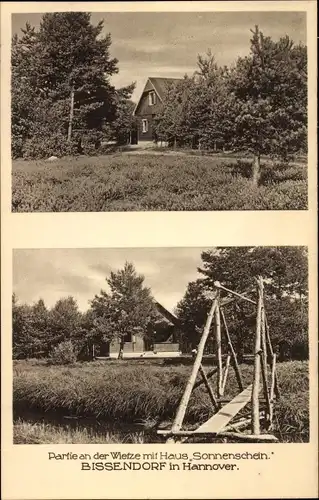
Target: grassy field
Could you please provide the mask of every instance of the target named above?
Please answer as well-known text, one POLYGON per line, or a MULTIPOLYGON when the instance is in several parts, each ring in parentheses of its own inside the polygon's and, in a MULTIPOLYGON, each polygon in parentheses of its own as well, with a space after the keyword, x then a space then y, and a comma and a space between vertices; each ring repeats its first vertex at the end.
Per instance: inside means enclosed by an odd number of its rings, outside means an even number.
POLYGON ((164 210, 169 211, 236 210, 292 210, 307 209, 307 169, 305 164, 297 164, 287 167, 274 167, 269 163, 263 164, 261 181, 259 187, 254 187, 249 178, 251 167, 249 162, 238 162, 233 158, 227 158, 189 155, 147 154, 132 155, 123 153, 97 157, 84 157, 66 158, 52 162, 13 160, 12 185, 12 211, 17 212, 83 212, 164 210))
MULTIPOLYGON (((145 429, 154 429, 162 422, 172 421, 190 371, 190 366, 162 366, 151 362, 135 363, 128 361, 101 362, 77 364, 69 368, 48 366, 26 361, 14 362, 13 404, 15 419, 15 443, 60 442, 65 438, 67 442, 104 442, 123 441, 130 442, 148 440, 142 433, 126 434, 127 438, 120 433, 121 427, 126 424, 144 426, 145 429), (108 421, 115 430, 117 425, 121 436, 116 437, 116 430, 110 433, 87 430, 92 419, 97 424, 105 425, 108 421), (52 419, 61 419, 72 418, 75 423, 79 418, 79 424, 71 429, 52 424, 52 419), (30 411, 39 420, 31 423, 26 416, 30 411)), ((276 406, 275 433, 282 442, 307 442, 309 437, 308 366, 307 362, 287 362, 278 365, 278 379, 283 396, 276 406)), ((204 389, 198 388, 193 393, 186 416, 185 423, 189 425, 205 421, 211 414, 211 404, 204 389)), ((233 396, 237 391, 234 374, 230 372, 225 394, 233 396)), ((242 372, 245 386, 250 383, 253 367, 249 365, 242 365, 242 372)))
POLYGON ((144 431, 127 433, 123 438, 123 433, 111 432, 100 432, 82 427, 75 428, 47 423, 42 422, 38 423, 33 423, 27 422, 22 419, 19 419, 15 422, 13 431, 15 444, 89 444, 102 443, 106 444, 125 443, 130 443, 134 444, 145 443, 144 431))

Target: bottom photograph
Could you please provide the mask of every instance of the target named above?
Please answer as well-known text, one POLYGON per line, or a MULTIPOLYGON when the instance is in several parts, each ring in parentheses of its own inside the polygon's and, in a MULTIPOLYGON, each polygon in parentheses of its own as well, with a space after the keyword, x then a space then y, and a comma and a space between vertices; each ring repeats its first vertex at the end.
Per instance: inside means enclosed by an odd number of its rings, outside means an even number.
POLYGON ((12 344, 13 360, 13 428, 14 444, 165 443, 193 443, 264 442, 293 443, 309 441, 308 255, 306 247, 240 247, 183 248, 23 249, 13 250, 12 344))

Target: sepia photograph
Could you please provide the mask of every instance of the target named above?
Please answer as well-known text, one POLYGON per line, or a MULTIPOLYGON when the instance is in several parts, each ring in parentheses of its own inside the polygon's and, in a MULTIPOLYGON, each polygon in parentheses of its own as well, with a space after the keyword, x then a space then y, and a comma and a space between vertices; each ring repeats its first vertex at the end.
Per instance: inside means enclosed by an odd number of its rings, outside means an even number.
POLYGON ((308 251, 305 246, 242 247, 179 248, 13 249, 13 277, 12 322, 14 444, 158 443, 267 443, 309 443, 309 402, 308 251))
POLYGON ((307 57, 307 15, 305 11, 228 12, 56 12, 12 14, 11 71, 11 108, 12 212, 214 211, 237 210, 306 210, 308 206, 307 57))
POLYGON ((1 2, 1 259, 1 340, 3 385, 1 390, 3 496, 7 500, 108 499, 315 498, 318 492, 318 326, 317 165, 317 3, 313 0, 232 0, 117 2, 1 2))

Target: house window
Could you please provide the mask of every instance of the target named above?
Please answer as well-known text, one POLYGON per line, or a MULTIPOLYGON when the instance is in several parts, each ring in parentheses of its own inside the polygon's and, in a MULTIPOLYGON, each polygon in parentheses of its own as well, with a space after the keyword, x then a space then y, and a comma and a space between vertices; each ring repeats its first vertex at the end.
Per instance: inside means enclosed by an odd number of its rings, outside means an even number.
POLYGON ((149 95, 149 105, 151 106, 156 104, 156 95, 154 91, 150 91, 152 92, 149 92, 148 97, 149 95))
POLYGON ((142 122, 142 131, 143 133, 147 133, 148 131, 148 121, 147 119, 143 119, 142 122))
POLYGON ((128 342, 132 342, 132 333, 127 333, 125 334, 123 339, 125 343, 128 342))

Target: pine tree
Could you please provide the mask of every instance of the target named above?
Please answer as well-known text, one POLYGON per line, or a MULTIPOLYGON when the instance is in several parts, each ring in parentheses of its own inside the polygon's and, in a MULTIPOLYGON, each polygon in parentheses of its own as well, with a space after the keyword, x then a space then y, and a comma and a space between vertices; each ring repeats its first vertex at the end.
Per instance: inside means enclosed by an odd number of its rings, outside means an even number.
POLYGON ((306 151, 307 127, 307 54, 306 47, 302 45, 296 45, 286 36, 275 42, 269 37, 265 37, 257 25, 252 32, 250 55, 244 58, 239 58, 236 66, 231 75, 231 88, 236 98, 233 110, 234 124, 232 146, 239 150, 251 152, 254 156, 253 169, 253 181, 257 186, 260 176, 261 155, 270 155, 286 161, 296 152, 306 151))
POLYGON ((41 97, 37 89, 37 34, 30 24, 27 23, 25 29, 22 29, 22 35, 19 39, 15 34, 12 40, 11 61, 11 122, 12 144, 12 157, 23 157, 23 146, 26 140, 31 137, 34 124, 37 119, 37 111, 41 97))
POLYGON ((49 312, 49 316, 48 319, 50 327, 48 342, 50 352, 54 346, 55 346, 62 342, 71 340, 75 345, 82 342, 82 328, 81 324, 82 316, 78 308, 78 305, 75 299, 71 296, 59 299, 49 312))
POLYGON ((32 357, 34 348, 33 344, 34 342, 31 331, 30 327, 31 323, 31 307, 27 305, 23 304, 19 304, 17 296, 13 293, 12 300, 12 335, 13 359, 24 359, 30 357, 32 357))
MULTIPOLYGON (((102 36, 103 20, 95 26, 91 24, 91 14, 83 12, 44 13, 38 31, 28 25, 21 40, 14 36, 13 42, 12 59, 13 72, 12 77, 13 101, 12 107, 13 119, 13 130, 16 146, 13 150, 13 155, 40 156, 78 152, 90 152, 99 145, 102 138, 108 139, 111 135, 111 123, 115 120, 118 97, 117 91, 110 82, 110 77, 118 72, 118 61, 110 56, 111 34, 102 36), (24 100, 23 88, 27 88, 27 95, 24 100), (24 126, 25 115, 28 119, 28 127, 24 126), (23 114, 23 104, 27 106, 23 114), (30 98, 30 106, 26 104, 30 98)), ((134 87, 131 85, 119 91, 129 99, 134 87)))
POLYGON ((109 341, 115 338, 120 339, 120 351, 123 349, 125 336, 134 334, 145 337, 149 334, 149 324, 157 318, 157 314, 151 294, 150 289, 144 286, 144 276, 137 274, 133 264, 126 262, 124 268, 116 272, 111 272, 110 277, 106 280, 110 290, 109 292, 101 291, 101 294, 95 296, 91 303, 91 307, 93 318, 93 330, 95 338, 99 338, 104 341, 109 341))
MULTIPOLYGON (((205 322, 211 302, 209 297, 214 289, 213 282, 219 281, 228 288, 238 292, 250 291, 249 295, 253 298, 256 292, 255 276, 262 275, 264 279, 266 309, 275 344, 284 339, 290 341, 292 350, 299 351, 298 357, 307 351, 308 272, 307 267, 307 253, 304 247, 219 247, 202 253, 202 264, 199 270, 203 277, 194 282, 190 282, 183 298, 177 306, 177 313, 189 342, 196 345, 205 322)), ((255 327, 255 309, 250 304, 243 301, 236 301, 225 308, 227 322, 235 342, 238 352, 251 352, 252 346, 252 331, 255 327)))

